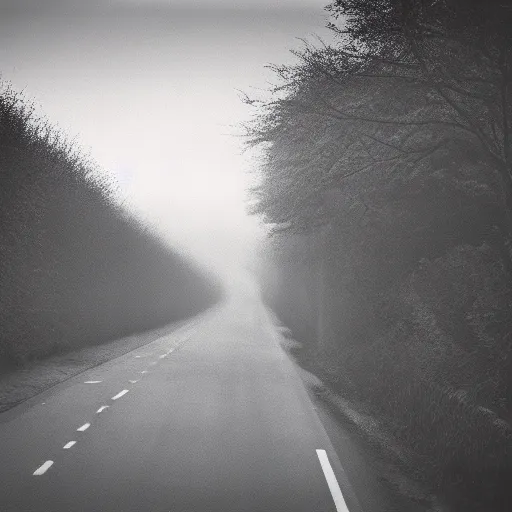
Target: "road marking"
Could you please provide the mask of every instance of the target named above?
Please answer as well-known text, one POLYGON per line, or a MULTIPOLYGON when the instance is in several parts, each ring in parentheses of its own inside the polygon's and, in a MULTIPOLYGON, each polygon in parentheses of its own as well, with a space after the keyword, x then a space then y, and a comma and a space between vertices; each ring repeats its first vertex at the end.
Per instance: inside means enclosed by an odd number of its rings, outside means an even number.
POLYGON ((89 423, 87 423, 83 425, 76 430, 82 432, 86 430, 90 427, 91 424, 89 423))
POLYGON ((71 441, 67 443, 63 446, 63 449, 68 449, 72 447, 72 446, 76 444, 76 441, 71 441))
POLYGON ((159 356, 159 359, 162 359, 166 357, 167 355, 168 354, 163 354, 159 356))
POLYGON ((98 414, 102 412, 108 408, 110 406, 106 405, 104 405, 100 407, 96 412, 98 414))
POLYGON ((54 462, 50 460, 48 460, 36 470, 33 474, 33 475, 38 476, 42 475, 52 466, 54 462))
POLYGON ((140 358, 143 356, 137 355, 136 354, 135 358, 140 358))
POLYGON ((346 503, 327 455, 325 450, 317 449, 316 452, 320 462, 323 471, 336 507, 337 512, 349 512, 346 503))
POLYGON ((130 383, 133 384, 138 382, 138 380, 129 380, 130 383))
POLYGON ((128 389, 124 389, 124 390, 120 392, 113 397, 112 396, 112 400, 116 400, 121 397, 125 395, 125 394, 129 392, 129 390, 128 389))
POLYGON ((139 373, 144 374, 148 373, 148 371, 146 370, 142 371, 139 373))
POLYGON ((84 383, 89 384, 93 384, 100 383, 103 381, 97 380, 93 380, 89 381, 85 381, 84 383))

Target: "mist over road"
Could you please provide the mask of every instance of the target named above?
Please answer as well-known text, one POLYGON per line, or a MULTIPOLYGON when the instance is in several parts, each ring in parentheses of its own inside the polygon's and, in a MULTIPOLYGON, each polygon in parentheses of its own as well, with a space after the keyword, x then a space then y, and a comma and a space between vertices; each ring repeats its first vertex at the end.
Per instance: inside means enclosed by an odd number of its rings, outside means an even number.
POLYGON ((256 293, 243 292, 191 321, 176 332, 69 380, 0 416, 0 477, 4 485, 0 506, 2 512, 37 511, 129 512, 152 511, 194 512, 235 511, 326 512, 346 510, 338 482, 351 512, 356 512, 342 467, 297 373, 291 362, 279 346, 268 316, 256 293))

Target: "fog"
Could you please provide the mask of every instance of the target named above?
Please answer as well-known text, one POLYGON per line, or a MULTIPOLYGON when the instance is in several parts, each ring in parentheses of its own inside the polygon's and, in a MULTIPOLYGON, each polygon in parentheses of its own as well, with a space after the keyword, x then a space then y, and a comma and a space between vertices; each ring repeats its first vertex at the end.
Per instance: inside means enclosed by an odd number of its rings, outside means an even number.
POLYGON ((322 2, 248 2, 242 5, 219 1, 187 2, 177 1, 131 1, 95 2, 87 8, 77 3, 47 2, 11 2, 0 18, 0 70, 2 77, 38 103, 42 112, 71 137, 77 137, 78 141, 118 184, 117 199, 153 225, 162 236, 203 263, 223 273, 246 265, 261 231, 258 221, 246 215, 247 188, 251 185, 248 170, 253 164, 250 157, 242 154, 239 125, 250 115, 239 97, 239 90, 249 92, 266 87, 271 73, 263 68, 266 64, 291 60, 289 50, 301 44, 295 37, 324 33, 325 15, 322 2))

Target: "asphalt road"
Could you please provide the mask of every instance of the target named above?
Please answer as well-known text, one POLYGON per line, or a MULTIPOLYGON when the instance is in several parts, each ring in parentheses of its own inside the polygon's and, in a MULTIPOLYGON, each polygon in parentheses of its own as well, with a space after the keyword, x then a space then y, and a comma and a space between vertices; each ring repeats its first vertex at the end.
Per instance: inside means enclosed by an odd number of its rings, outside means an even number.
POLYGON ((175 333, 86 372, 0 415, 0 511, 5 512, 108 512, 112 511, 137 512, 361 512, 339 460, 293 365, 279 346, 267 313, 255 295, 235 297, 182 327, 175 333))

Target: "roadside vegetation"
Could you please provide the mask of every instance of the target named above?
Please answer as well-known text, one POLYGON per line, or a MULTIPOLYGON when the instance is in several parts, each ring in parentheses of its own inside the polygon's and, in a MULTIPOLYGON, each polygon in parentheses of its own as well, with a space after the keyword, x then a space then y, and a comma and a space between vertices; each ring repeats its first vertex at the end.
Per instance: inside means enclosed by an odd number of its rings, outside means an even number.
POLYGON ((244 98, 254 110, 254 119, 247 127, 247 146, 260 148, 259 185, 253 190, 253 213, 262 216, 272 235, 266 243, 262 279, 266 299, 303 345, 297 357, 346 400, 359 403, 379 421, 414 462, 408 471, 442 498, 453 511, 512 510, 512 289, 512 10, 505 2, 468 0, 337 0, 328 6, 333 42, 304 43, 293 65, 273 66, 278 81, 268 98, 244 98))
POLYGON ((32 104, 6 84, 1 84, 0 101, 0 373, 48 355, 97 344, 193 315, 214 303, 220 295, 219 285, 201 269, 169 248, 154 234, 114 202, 112 193, 113 185, 102 178, 95 165, 69 140, 36 114, 32 104))

